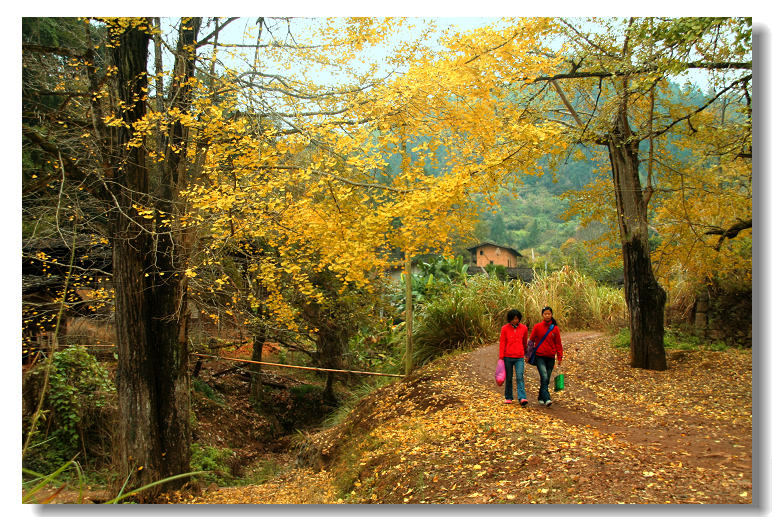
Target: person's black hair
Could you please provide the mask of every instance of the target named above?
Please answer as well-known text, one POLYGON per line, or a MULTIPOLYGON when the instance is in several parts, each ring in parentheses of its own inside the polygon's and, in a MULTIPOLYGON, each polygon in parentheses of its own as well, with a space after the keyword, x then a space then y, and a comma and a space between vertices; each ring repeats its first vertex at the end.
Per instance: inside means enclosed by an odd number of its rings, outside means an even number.
POLYGON ((520 322, 521 320, 522 322, 522 315, 520 311, 516 309, 512 309, 508 311, 507 316, 507 322, 511 322, 516 316, 520 322))
POLYGON ((546 306, 542 308, 541 312, 542 316, 544 312, 548 310, 552 313, 553 313, 552 322, 555 326, 558 326, 558 323, 554 317, 554 313, 553 309, 549 306, 546 306))

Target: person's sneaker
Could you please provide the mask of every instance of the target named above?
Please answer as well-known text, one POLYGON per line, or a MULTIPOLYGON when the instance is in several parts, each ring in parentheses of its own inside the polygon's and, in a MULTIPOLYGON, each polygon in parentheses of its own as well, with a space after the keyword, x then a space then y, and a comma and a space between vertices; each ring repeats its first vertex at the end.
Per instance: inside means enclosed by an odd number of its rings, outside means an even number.
POLYGON ((540 400, 538 400, 539 405, 544 405, 545 403, 544 401, 540 400))
POLYGON ((520 401, 520 405, 524 407, 525 406, 529 403, 528 402, 526 399, 521 399, 520 401))
POLYGON ((513 402, 513 400, 509 399, 505 399, 504 403, 507 404, 512 404, 513 402))
POLYGON ((544 403, 546 407, 550 407, 552 405, 552 401, 550 400, 548 400, 544 403))

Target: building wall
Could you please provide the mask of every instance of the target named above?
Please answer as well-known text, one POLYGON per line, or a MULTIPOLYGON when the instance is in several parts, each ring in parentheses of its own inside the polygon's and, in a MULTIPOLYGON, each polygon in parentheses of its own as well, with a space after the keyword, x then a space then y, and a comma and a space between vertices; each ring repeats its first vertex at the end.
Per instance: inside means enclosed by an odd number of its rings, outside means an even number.
POLYGON ((512 268, 517 267, 517 257, 511 251, 495 246, 486 244, 475 249, 471 264, 480 267, 484 267, 489 264, 499 265, 512 268))

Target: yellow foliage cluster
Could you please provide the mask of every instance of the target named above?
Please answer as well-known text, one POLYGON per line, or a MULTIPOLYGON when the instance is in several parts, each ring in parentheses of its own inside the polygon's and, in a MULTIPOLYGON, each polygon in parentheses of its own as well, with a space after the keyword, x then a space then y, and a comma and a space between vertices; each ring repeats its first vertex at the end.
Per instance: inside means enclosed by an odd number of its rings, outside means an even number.
MULTIPOLYGON (((283 327, 295 328, 295 315, 287 298, 292 291, 320 301, 322 295, 309 281, 307 272, 329 270, 346 284, 366 288, 384 269, 399 263, 404 255, 448 249, 450 237, 468 232, 474 219, 473 195, 494 192, 504 181, 516 181, 519 174, 536 174, 539 156, 565 148, 557 125, 538 122, 517 106, 518 91, 506 85, 555 65, 555 59, 532 52, 545 21, 521 20, 501 31, 487 30, 446 39, 447 50, 402 56, 401 72, 366 89, 350 86, 331 96, 299 77, 286 84, 289 90, 303 88, 303 95, 285 95, 274 98, 274 117, 259 117, 263 100, 235 84, 236 72, 220 74, 220 90, 236 92, 220 97, 216 105, 200 83, 195 120, 180 120, 200 135, 201 148, 190 148, 191 157, 202 151, 206 154, 202 176, 184 192, 190 216, 215 243, 261 242, 276 252, 272 257, 261 256, 256 278, 270 293, 262 302, 283 327), (388 157, 397 154, 402 160, 396 173, 388 167, 388 157), (255 113, 239 116, 254 106, 255 113)), ((360 52, 366 37, 372 46, 400 27, 404 20, 360 20, 332 21, 318 49, 293 49, 292 58, 329 63, 333 56, 341 66, 360 52)), ((288 49, 277 47, 269 50, 287 57, 288 49)), ((173 121, 180 118, 168 112, 164 116, 173 121)))
MULTIPOLYGON (((585 67, 616 67, 622 40, 614 37, 618 21, 594 20, 609 33, 582 39, 579 31, 567 36, 564 22, 546 18, 502 19, 491 25, 460 33, 447 32, 431 45, 431 24, 417 38, 413 20, 398 18, 343 18, 264 21, 262 17, 244 36, 255 47, 210 40, 200 47, 199 72, 187 82, 193 100, 190 109, 159 109, 158 92, 146 92, 148 115, 132 124, 128 145, 145 149, 149 167, 163 168, 166 157, 154 141, 182 125, 186 145, 167 149, 173 154, 185 149, 186 179, 179 184, 183 201, 167 213, 136 205, 140 219, 156 219, 154 231, 182 231, 200 243, 188 262, 180 265, 193 290, 224 297, 232 313, 249 322, 260 307, 281 327, 297 329, 296 296, 323 304, 324 296, 311 279, 314 273, 331 272, 345 285, 367 289, 385 269, 404 263, 404 257, 430 251, 447 251, 451 240, 468 237, 476 216, 475 199, 482 197, 494 206, 496 193, 504 183, 515 191, 523 175, 542 175, 541 158, 575 151, 560 102, 548 84, 534 81, 566 69, 566 51, 576 52, 579 46, 559 48, 552 44, 557 33, 595 50, 606 48, 606 57, 588 56, 585 67), (249 269, 247 279, 226 260, 235 249, 260 265, 249 269), (244 281, 265 291, 250 293, 244 281), (545 105, 532 101, 545 91, 545 105), (202 274, 215 268, 214 279, 202 274)), ((653 172, 658 181, 650 223, 665 238, 655 257, 662 277, 677 265, 697 263, 696 276, 704 275, 707 265, 750 272, 749 237, 725 243, 721 253, 715 253, 716 237, 705 238, 704 231, 726 220, 745 217, 751 209, 750 164, 712 157, 730 139, 732 128, 715 123, 716 111, 706 110, 689 121, 698 131, 681 139, 697 158, 683 165, 656 141, 653 172)), ((610 182, 601 178, 576 195, 569 215, 580 214, 585 221, 603 221, 610 231, 596 239, 598 254, 618 258, 614 197, 610 182)), ((565 88, 570 98, 601 99, 591 107, 598 122, 581 130, 601 135, 615 108, 616 79, 604 80, 596 97, 597 78, 578 78, 565 88)), ((683 116, 684 106, 663 101, 666 84, 656 75, 640 74, 631 78, 631 89, 657 88, 658 109, 672 119, 683 116)), ((649 100, 645 94, 629 98, 630 119, 635 128, 648 128, 649 100)), ((162 36, 143 18, 102 19, 116 36, 122 28, 138 27, 162 36)), ((105 111, 99 122, 108 128, 122 127, 121 105, 105 111)), ((147 78, 151 88, 175 78, 168 71, 156 70, 147 78)), ((82 68, 59 77, 61 84, 84 80, 82 68)), ((96 102, 109 103, 106 84, 92 95, 96 102)), ((644 58, 649 47, 638 41, 634 61, 644 58)))

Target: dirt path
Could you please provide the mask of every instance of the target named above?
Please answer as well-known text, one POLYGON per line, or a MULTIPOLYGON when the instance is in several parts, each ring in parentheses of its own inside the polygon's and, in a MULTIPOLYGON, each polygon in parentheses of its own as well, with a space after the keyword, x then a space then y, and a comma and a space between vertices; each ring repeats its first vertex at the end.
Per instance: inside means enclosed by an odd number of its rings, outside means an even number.
MULTIPOLYGON (((553 403, 551 409, 536 405, 539 377, 536 368, 526 364, 525 380, 529 406, 519 410, 545 412, 569 426, 580 426, 595 429, 601 433, 612 434, 634 446, 641 446, 653 456, 663 456, 697 472, 719 472, 724 476, 742 478, 741 486, 751 491, 752 465, 752 430, 750 380, 750 358, 746 357, 736 363, 729 362, 728 368, 737 363, 737 375, 718 369, 724 366, 713 361, 713 352, 668 352, 669 370, 665 372, 653 372, 627 367, 626 350, 616 349, 608 344, 608 339, 603 333, 583 331, 563 333, 564 358, 561 370, 565 375, 566 390, 557 393, 550 387, 553 403)), ((476 350, 470 354, 467 373, 470 381, 486 389, 500 393, 503 401, 504 386, 497 386, 493 379, 499 344, 493 344, 476 350)))
MULTIPOLYGON (((604 333, 587 331, 563 333, 566 390, 552 394, 553 405, 550 409, 531 402, 526 408, 503 404, 503 387, 496 386, 493 377, 497 356, 497 344, 434 361, 409 378, 380 388, 375 397, 366 397, 342 424, 309 436, 304 455, 307 461, 262 484, 209 490, 200 496, 180 495, 179 501, 206 504, 239 503, 447 503, 663 503, 739 504, 752 502, 752 355, 747 351, 668 351, 668 371, 659 372, 629 368, 627 350, 614 347, 604 333)), ((526 387, 530 401, 536 402, 538 375, 534 367, 526 366, 526 387)))

